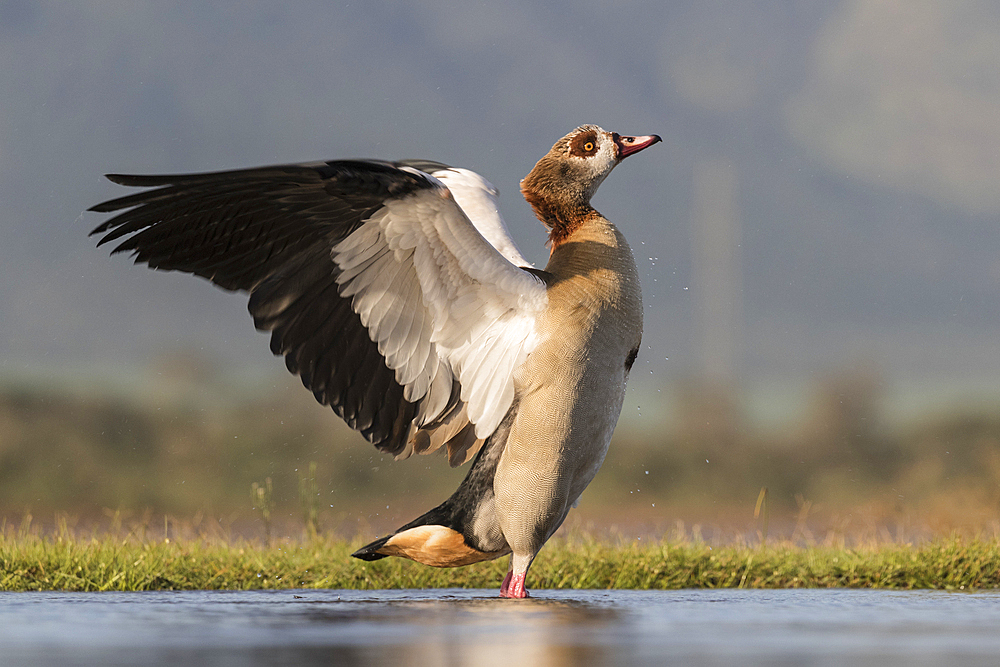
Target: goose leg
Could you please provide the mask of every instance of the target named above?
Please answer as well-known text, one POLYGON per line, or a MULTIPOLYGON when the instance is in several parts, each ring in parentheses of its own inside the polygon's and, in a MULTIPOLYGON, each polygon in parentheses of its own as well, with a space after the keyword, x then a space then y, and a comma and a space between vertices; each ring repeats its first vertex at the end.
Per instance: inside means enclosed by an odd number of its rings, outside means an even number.
POLYGON ((510 567, 501 586, 500 597, 507 598, 525 598, 530 597, 529 593, 525 587, 526 576, 534 557, 534 554, 518 554, 514 553, 511 557, 510 567))
POLYGON ((512 566, 510 566, 502 582, 500 590, 500 597, 507 597, 507 595, 512 577, 512 571, 513 573, 512 566))

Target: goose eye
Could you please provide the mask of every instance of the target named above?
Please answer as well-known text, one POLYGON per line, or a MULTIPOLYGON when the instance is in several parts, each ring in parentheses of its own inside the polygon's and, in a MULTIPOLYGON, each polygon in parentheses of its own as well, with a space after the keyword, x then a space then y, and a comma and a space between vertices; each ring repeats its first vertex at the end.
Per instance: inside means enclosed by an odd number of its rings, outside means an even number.
POLYGON ((597 153, 598 145, 598 138, 594 136, 594 132, 587 132, 577 135, 571 142, 569 154, 581 158, 591 157, 597 153))

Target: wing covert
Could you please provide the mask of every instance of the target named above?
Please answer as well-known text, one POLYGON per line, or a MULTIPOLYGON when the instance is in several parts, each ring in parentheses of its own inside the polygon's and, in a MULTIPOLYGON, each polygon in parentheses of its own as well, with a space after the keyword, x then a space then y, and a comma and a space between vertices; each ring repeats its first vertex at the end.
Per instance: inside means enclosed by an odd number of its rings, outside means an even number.
MULTIPOLYGON (((407 399, 414 400, 428 387, 428 404, 437 404, 444 398, 433 391, 432 382, 440 372, 451 374, 461 384, 461 397, 478 438, 483 439, 497 427, 513 401, 513 371, 535 347, 534 322, 547 303, 545 284, 536 276, 513 265, 494 248, 470 222, 445 186, 390 200, 349 237, 333 248, 333 257, 341 272, 337 278, 342 296, 353 296, 353 306, 383 351, 398 331, 396 319, 385 316, 385 301, 396 302, 402 293, 402 285, 415 282, 420 285, 419 296, 428 315, 418 336, 420 341, 428 340, 434 349, 425 362, 421 354, 393 360, 397 380, 407 388, 407 399)), ((405 310, 420 310, 415 291, 405 310)), ((432 421, 439 416, 430 412, 424 417, 432 421)))

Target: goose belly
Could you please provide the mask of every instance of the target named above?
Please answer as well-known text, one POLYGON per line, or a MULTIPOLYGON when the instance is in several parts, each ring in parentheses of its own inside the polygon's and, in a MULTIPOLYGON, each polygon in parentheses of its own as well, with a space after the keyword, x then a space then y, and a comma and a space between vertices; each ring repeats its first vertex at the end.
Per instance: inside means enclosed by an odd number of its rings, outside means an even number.
POLYGON ((536 324, 539 343, 515 373, 515 391, 520 404, 498 464, 494 482, 496 514, 505 537, 514 553, 537 550, 559 526, 572 506, 595 475, 603 462, 623 405, 627 377, 642 337, 642 301, 634 260, 625 238, 608 221, 596 219, 554 250, 546 269, 551 274, 548 291, 549 307, 536 324))
POLYGON ((592 344, 575 346, 564 339, 550 346, 542 346, 533 353, 523 369, 528 377, 520 384, 518 413, 498 465, 494 483, 497 514, 507 541, 516 551, 518 542, 537 549, 559 527, 569 510, 595 476, 604 460, 622 407, 627 373, 624 360, 628 357, 622 337, 602 348, 592 344))

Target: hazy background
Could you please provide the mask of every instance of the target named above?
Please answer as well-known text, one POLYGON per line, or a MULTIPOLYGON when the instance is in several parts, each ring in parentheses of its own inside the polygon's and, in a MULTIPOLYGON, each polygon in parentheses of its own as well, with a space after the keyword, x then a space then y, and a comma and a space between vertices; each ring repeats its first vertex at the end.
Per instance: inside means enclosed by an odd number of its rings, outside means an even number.
MULTIPOLYGON (((624 134, 660 133, 665 142, 620 166, 594 199, 595 206, 624 230, 636 252, 646 305, 645 333, 621 430, 640 442, 668 429, 679 442, 718 445, 740 435, 794 449, 801 433, 826 434, 858 423, 876 434, 914 432, 955 414, 993 420, 1000 409, 1000 6, 990 1, 696 2, 331 2, 255 3, 38 2, 3 0, 0 11, 0 384, 20 391, 104 395, 149 407, 182 397, 201 411, 226 397, 285 392, 307 403, 312 399, 268 352, 266 336, 253 331, 244 300, 188 276, 150 272, 96 248, 86 234, 104 219, 84 209, 126 191, 102 179, 105 172, 184 172, 345 157, 428 158, 476 170, 500 188, 502 213, 525 256, 544 266, 544 232, 519 195, 518 182, 555 140, 580 123, 596 123, 624 134)), ((46 449, 0 431, 0 464, 13 479, 11 451, 46 449)), ((8 412, 27 424, 39 422, 17 405, 8 412)), ((299 459, 326 456, 318 443, 299 459)), ((996 452, 1000 441, 986 439, 983 451, 996 452)), ((349 445, 370 457, 359 437, 349 445)))

